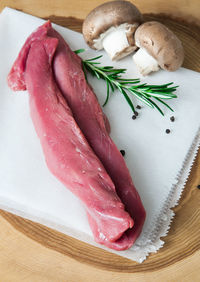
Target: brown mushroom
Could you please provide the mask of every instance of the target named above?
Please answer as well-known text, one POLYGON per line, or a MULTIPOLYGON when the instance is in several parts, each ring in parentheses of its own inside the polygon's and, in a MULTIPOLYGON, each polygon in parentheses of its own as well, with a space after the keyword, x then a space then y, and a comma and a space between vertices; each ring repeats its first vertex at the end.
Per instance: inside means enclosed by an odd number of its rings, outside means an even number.
POLYGON ((153 71, 159 70, 159 67, 165 70, 170 71, 174 71, 178 69, 182 65, 184 58, 184 52, 183 47, 181 42, 174 33, 161 23, 154 21, 150 22, 146 22, 139 26, 135 33, 135 43, 140 49, 134 54, 133 59, 142 75, 146 75, 153 71))
POLYGON ((89 13, 84 21, 82 30, 84 38, 88 45, 92 48, 98 50, 104 49, 110 56, 112 60, 118 60, 134 51, 136 48, 133 36, 134 32, 141 22, 142 18, 141 14, 137 8, 130 2, 126 1, 110 1, 112 2, 107 2, 97 7, 89 13))

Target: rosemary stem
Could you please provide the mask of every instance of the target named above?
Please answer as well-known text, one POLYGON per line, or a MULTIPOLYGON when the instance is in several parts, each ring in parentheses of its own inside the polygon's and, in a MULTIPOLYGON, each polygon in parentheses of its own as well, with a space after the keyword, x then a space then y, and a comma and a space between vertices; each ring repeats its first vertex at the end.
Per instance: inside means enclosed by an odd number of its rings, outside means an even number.
POLYGON ((166 84, 158 85, 149 85, 146 83, 140 83, 140 79, 125 79, 120 76, 125 73, 126 69, 116 69, 111 66, 97 66, 101 63, 95 61, 103 56, 98 56, 98 57, 82 61, 83 65, 83 69, 87 80, 86 70, 88 70, 91 74, 95 75, 99 79, 105 80, 107 87, 107 96, 103 106, 107 104, 110 96, 109 94, 110 90, 114 91, 114 89, 118 89, 123 95, 133 112, 136 112, 132 101, 128 94, 128 93, 135 97, 144 103, 148 106, 157 109, 163 116, 164 114, 163 112, 155 102, 155 100, 159 102, 173 112, 173 109, 162 100, 177 98, 175 92, 178 86, 170 86, 174 83, 171 82, 166 84))

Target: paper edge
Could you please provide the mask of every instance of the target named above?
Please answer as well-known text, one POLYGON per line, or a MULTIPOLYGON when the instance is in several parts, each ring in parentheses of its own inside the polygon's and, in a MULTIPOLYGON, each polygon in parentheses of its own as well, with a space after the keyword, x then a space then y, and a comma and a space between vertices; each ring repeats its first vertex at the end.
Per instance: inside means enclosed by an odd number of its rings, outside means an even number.
MULTIPOLYGON (((190 175, 190 173, 196 158, 200 147, 200 127, 197 133, 191 146, 186 155, 185 160, 179 174, 177 183, 173 185, 168 197, 168 200, 162 209, 160 213, 160 217, 161 219, 158 223, 156 228, 152 232, 153 234, 157 228, 156 238, 150 241, 148 240, 146 245, 140 246, 136 244, 131 248, 136 248, 140 247, 143 254, 144 252, 144 256, 142 257, 140 252, 137 259, 137 253, 135 258, 132 257, 131 250, 129 255, 124 255, 123 252, 117 252, 104 246, 98 244, 94 241, 90 239, 92 238, 86 234, 82 232, 78 232, 68 228, 64 225, 58 224, 56 222, 56 217, 54 220, 48 221, 45 218, 45 223, 44 225, 43 220, 39 215, 39 214, 33 217, 28 211, 21 211, 24 210, 19 208, 17 209, 12 209, 9 205, 3 204, 0 197, 0 209, 4 210, 13 214, 32 221, 38 223, 47 227, 53 229, 66 235, 94 246, 107 251, 132 260, 142 263, 151 253, 155 253, 164 246, 164 241, 159 238, 166 237, 168 233, 175 214, 172 209, 174 207, 177 205, 180 198, 190 175)), ((7 201, 4 199, 4 203, 7 201)))
MULTIPOLYGON (((160 212, 159 216, 155 217, 153 222, 157 222, 156 227, 153 229, 148 237, 151 237, 152 234, 154 234, 153 239, 147 240, 147 244, 141 246, 136 243, 136 247, 142 247, 144 253, 144 257, 140 259, 133 259, 130 255, 126 256, 119 252, 114 251, 96 243, 93 241, 91 241, 91 237, 86 234, 81 233, 81 237, 82 237, 81 241, 85 242, 89 244, 116 254, 120 256, 135 260, 141 263, 145 260, 150 253, 155 253, 164 245, 164 241, 161 240, 160 237, 165 237, 168 233, 175 214, 172 210, 178 203, 184 189, 187 181, 190 175, 191 170, 199 150, 200 144, 200 128, 199 128, 192 144, 187 153, 181 169, 180 170, 176 178, 177 182, 173 185, 170 191, 167 199, 165 203, 160 212), (157 218, 160 218, 159 222, 157 218)), ((63 225, 59 225, 52 221, 49 221, 47 224, 45 220, 45 226, 56 230, 67 235, 67 236, 71 236, 79 240, 80 240, 78 237, 80 236, 79 232, 75 232, 70 229, 63 225), (63 231, 64 228, 67 231, 63 231)), ((41 217, 37 216, 33 218, 28 212, 26 213, 23 211, 13 209, 5 205, 0 204, 0 209, 7 211, 27 219, 31 220, 35 222, 40 221, 41 217)), ((9 7, 5 7, 0 13, 4 12, 7 10, 16 11, 19 13, 26 14, 31 17, 38 18, 32 15, 22 12, 9 7)), ((148 233, 148 229, 144 235, 148 233)), ((74 32, 79 34, 78 32, 72 31, 74 32)), ((40 18, 41 20, 45 20, 40 18)), ((53 25, 57 26, 56 24, 53 25)))
MULTIPOLYGON (((174 218, 175 214, 172 208, 177 206, 183 192, 186 184, 188 180, 194 163, 198 154, 200 147, 200 128, 199 128, 191 146, 190 147, 186 155, 182 166, 176 178, 177 182, 173 184, 168 196, 163 207, 160 212, 160 213, 154 221, 157 222, 156 226, 149 235, 150 238, 155 237, 151 241, 151 243, 147 243, 146 248, 144 245, 144 249, 149 249, 146 250, 146 254, 141 262, 143 262, 151 253, 155 253, 161 248, 162 248, 165 242, 159 238, 167 236, 174 218), (152 251, 152 249, 153 248, 156 250, 152 251), (160 217, 160 220, 156 219, 160 217)), ((149 232, 144 232, 147 233, 149 232)))

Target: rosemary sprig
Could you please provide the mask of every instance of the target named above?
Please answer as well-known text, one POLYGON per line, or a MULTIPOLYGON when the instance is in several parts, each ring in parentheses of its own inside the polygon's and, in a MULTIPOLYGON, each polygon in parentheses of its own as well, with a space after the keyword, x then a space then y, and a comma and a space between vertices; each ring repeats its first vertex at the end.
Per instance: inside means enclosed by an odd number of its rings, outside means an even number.
MULTIPOLYGON (((126 69, 116 69, 111 66, 98 66, 101 64, 96 60, 101 59, 102 55, 86 60, 82 60, 84 74, 87 80, 87 75, 86 70, 98 79, 102 79, 106 82, 107 92, 105 101, 103 105, 104 106, 106 105, 109 99, 110 95, 110 91, 114 92, 115 89, 118 89, 122 94, 131 108, 133 112, 135 112, 135 108, 131 99, 129 95, 131 95, 135 97, 144 103, 148 106, 157 109, 163 116, 164 114, 163 112, 156 102, 158 102, 162 104, 172 111, 174 110, 165 102, 162 100, 167 100, 177 98, 177 95, 173 92, 175 92, 178 86, 173 86, 173 82, 165 84, 159 85, 150 85, 146 83, 140 83, 140 78, 132 79, 128 79, 122 78, 122 74, 126 73, 126 69)), ((85 51, 84 49, 80 49, 75 51, 76 55, 85 51)))

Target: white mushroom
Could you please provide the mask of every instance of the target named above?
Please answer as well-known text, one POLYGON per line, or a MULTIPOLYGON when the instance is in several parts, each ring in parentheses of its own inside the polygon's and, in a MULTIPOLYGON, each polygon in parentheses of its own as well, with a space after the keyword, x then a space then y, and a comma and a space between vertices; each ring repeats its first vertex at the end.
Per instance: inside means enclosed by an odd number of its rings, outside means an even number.
POLYGON ((131 3, 127 1, 110 1, 112 2, 107 2, 97 7, 89 13, 85 20, 84 20, 82 32, 86 42, 92 48, 98 50, 104 49, 108 53, 112 60, 118 60, 136 50, 136 48, 133 35, 136 29, 139 25, 141 23, 142 17, 138 9, 131 3))
POLYGON ((150 72, 157 71, 161 68, 168 71, 174 71, 178 69, 182 65, 184 58, 184 51, 181 42, 174 33, 161 23, 154 21, 150 22, 147 22, 139 26, 135 33, 135 43, 140 49, 133 55, 133 59, 136 64, 138 69, 142 75, 148 75, 150 72))

